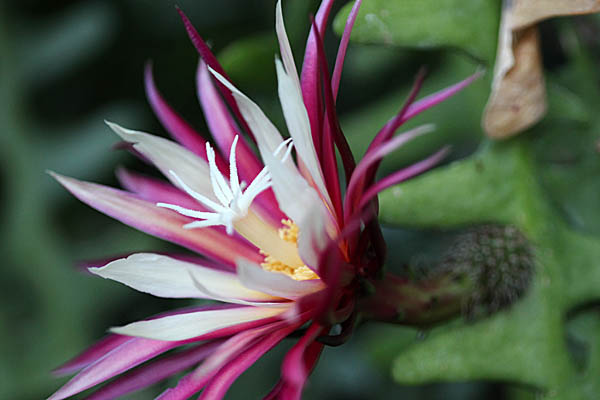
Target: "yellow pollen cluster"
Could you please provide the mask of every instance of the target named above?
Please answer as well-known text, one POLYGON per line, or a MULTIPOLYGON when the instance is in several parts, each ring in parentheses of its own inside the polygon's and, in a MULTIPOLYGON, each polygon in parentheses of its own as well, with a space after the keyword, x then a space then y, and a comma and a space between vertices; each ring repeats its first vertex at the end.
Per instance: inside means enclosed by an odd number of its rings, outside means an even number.
MULTIPOLYGON (((317 274, 305 265, 294 267, 286 264, 274 258, 261 250, 261 253, 265 255, 264 261, 261 265, 263 269, 272 272, 284 273, 294 279, 299 281, 319 278, 317 274)), ((279 229, 279 235, 281 239, 287 242, 297 244, 299 229, 295 223, 288 219, 281 221, 284 227, 279 229)))

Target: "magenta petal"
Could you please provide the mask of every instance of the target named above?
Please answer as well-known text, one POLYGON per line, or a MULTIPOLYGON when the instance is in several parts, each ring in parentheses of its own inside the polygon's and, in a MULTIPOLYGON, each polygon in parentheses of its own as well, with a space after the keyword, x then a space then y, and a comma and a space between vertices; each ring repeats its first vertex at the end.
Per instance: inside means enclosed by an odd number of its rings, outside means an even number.
POLYGON ((405 121, 410 119, 422 112, 436 105, 454 95, 469 85, 475 80, 482 76, 484 72, 483 70, 477 70, 474 74, 460 82, 442 90, 432 94, 420 100, 409 106, 403 118, 405 121))
POLYGON ((238 171, 243 179, 246 179, 249 183, 259 173, 263 166, 248 145, 245 139, 240 133, 225 104, 216 90, 210 73, 204 61, 200 60, 198 67, 196 76, 198 97, 200 101, 207 123, 216 142, 224 157, 229 157, 231 145, 236 135, 240 135, 237 146, 237 155, 238 171))
POLYGON ((147 63, 145 70, 144 79, 146 94, 149 102, 155 113, 167 131, 179 142, 191 151, 198 155, 206 161, 207 160, 206 151, 206 140, 189 125, 180 115, 175 112, 163 98, 157 88, 154 82, 151 63, 147 63))
MULTIPOLYGON (((335 139, 342 135, 337 118, 329 76, 328 68, 321 35, 319 30, 315 21, 313 20, 311 30, 315 40, 317 55, 319 79, 321 74, 323 75, 325 98, 326 116, 321 132, 320 143, 320 161, 328 192, 331 199, 337 221, 343 223, 343 216, 341 194, 338 169, 334 144, 335 139)), ((353 164, 353 159, 348 160, 345 153, 341 150, 342 159, 346 172, 346 176, 350 176, 351 172, 348 168, 352 169, 354 165, 348 165, 348 161, 353 164)))
POLYGON ((64 375, 72 373, 88 365, 102 357, 107 353, 129 340, 132 338, 120 335, 111 334, 106 336, 77 356, 61 366, 55 369, 53 372, 58 375, 64 375))
MULTIPOLYGON (((366 153, 368 153, 379 146, 392 137, 397 129, 406 121, 405 116, 408 109, 414 102, 423 84, 426 73, 426 69, 422 67, 418 72, 410 92, 407 99, 398 113, 384 125, 384 126, 377 134, 369 146, 366 153)), ((373 178, 376 169, 376 165, 372 170, 373 178)), ((371 174, 369 176, 372 180, 371 174)))
MULTIPOLYGON (((329 75, 323 41, 318 30, 315 35, 317 39, 317 47, 320 69, 323 75, 324 83, 324 90, 327 121, 329 128, 333 134, 333 139, 340 153, 347 179, 351 176, 356 163, 349 146, 341 130, 336 111, 335 102, 335 97, 332 91, 332 84, 329 75)), ((313 30, 318 29, 316 23, 313 23, 313 30)))
POLYGON ((282 399, 281 392, 284 387, 284 381, 280 379, 270 392, 265 396, 264 395, 263 400, 271 400, 282 399))
POLYGON ((347 219, 354 213, 360 211, 356 209, 362 196, 362 191, 364 190, 365 178, 370 171, 371 167, 380 162, 383 157, 395 150, 409 141, 431 129, 427 126, 418 127, 389 140, 366 154, 360 162, 354 172, 347 190, 344 206, 345 218, 347 219))
POLYGON ((136 391, 160 381, 197 364, 208 356, 222 342, 209 342, 169 356, 143 366, 124 375, 104 386, 87 398, 87 400, 108 400, 117 398, 131 392, 136 391))
POLYGON ((274 332, 270 334, 223 367, 204 389, 198 400, 218 400, 222 399, 229 388, 234 381, 263 355, 275 346, 288 335, 296 329, 298 325, 294 324, 274 332))
POLYGON ((92 364, 88 366, 61 388, 51 396, 48 400, 57 400, 64 399, 105 381, 156 356, 182 344, 181 342, 169 342, 138 338, 130 338, 128 341, 120 345, 92 364))
MULTIPOLYGON (((324 345, 318 342, 313 342, 306 348, 304 356, 304 370, 307 371, 307 377, 313 370, 319 358, 324 347, 324 345)), ((286 382, 282 384, 280 388, 279 399, 284 400, 300 400, 304 383, 304 382, 298 385, 294 385, 286 382)))
POLYGON ((193 372, 192 372, 180 379, 176 387, 167 389, 156 398, 156 400, 186 400, 199 391, 207 384, 210 377, 208 376, 196 377, 193 372))
POLYGON ((449 147, 446 147, 427 158, 410 166, 395 172, 379 181, 368 189, 362 197, 360 202, 359 209, 367 205, 369 201, 373 199, 378 193, 392 186, 402 182, 428 170, 437 164, 446 157, 449 152, 449 147))
POLYGON ((324 330, 323 326, 313 323, 304 335, 292 348, 285 357, 282 367, 282 378, 286 387, 285 391, 289 393, 287 398, 292 399, 300 399, 302 389, 310 371, 305 362, 305 357, 307 349, 313 344, 315 340, 324 330))
POLYGON ((346 23, 344 31, 342 35, 337 55, 333 74, 332 75, 332 89, 334 100, 337 96, 345 57, 351 33, 354 24, 357 17, 360 6, 361 6, 362 0, 356 0, 351 10, 346 23))
POLYGON ((283 322, 277 322, 252 329, 242 331, 221 344, 198 368, 181 379, 176 386, 163 392, 159 398, 161 400, 167 400, 186 399, 201 390, 215 375, 226 363, 237 357, 254 343, 262 336, 269 334, 274 330, 282 328, 283 322))
MULTIPOLYGON (((321 148, 320 143, 323 107, 321 97, 318 52, 317 47, 317 36, 312 28, 309 34, 306 47, 301 75, 301 88, 311 127, 311 131, 316 152, 319 157, 321 156, 321 148)), ((323 32, 325 28, 334 0, 324 0, 321 4, 315 18, 315 22, 319 32, 323 32)))
MULTIPOLYGON (((183 22, 189 37, 197 51, 208 66, 230 81, 228 76, 208 46, 204 41, 182 10, 176 7, 179 14, 183 22)), ((247 131, 250 137, 254 139, 253 134, 242 115, 232 94, 222 83, 218 82, 217 84, 222 95, 238 120, 242 125, 243 129, 247 131)))

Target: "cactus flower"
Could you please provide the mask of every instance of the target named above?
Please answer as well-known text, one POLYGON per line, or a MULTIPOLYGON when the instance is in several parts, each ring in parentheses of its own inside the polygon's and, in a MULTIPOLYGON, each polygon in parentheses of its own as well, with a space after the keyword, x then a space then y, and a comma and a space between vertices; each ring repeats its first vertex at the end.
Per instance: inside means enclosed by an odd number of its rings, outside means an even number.
POLYGON ((181 309, 110 329, 110 334, 56 371, 63 374, 79 372, 49 399, 63 399, 110 380, 90 395, 92 399, 116 398, 187 370, 177 384, 160 395, 160 399, 185 399, 201 391, 201 399, 222 398, 234 380, 258 359, 294 332, 297 341, 283 360, 281 378, 266 398, 299 399, 305 382, 325 346, 343 343, 353 330, 365 281, 380 279, 385 256, 385 245, 377 219, 377 193, 430 168, 446 155, 445 148, 422 161, 377 180, 376 172, 383 157, 413 138, 432 129, 426 125, 395 136, 395 132, 405 121, 456 93, 472 81, 476 75, 416 102, 421 76, 403 107, 379 132, 360 161, 356 162, 341 130, 335 104, 349 36, 360 5, 357 0, 348 20, 331 75, 323 52, 322 35, 334 0, 324 0, 312 22, 302 69, 299 76, 285 31, 280 2, 276 7, 276 31, 281 53, 276 63, 279 96, 289 135, 287 140, 253 101, 237 89, 185 15, 180 13, 188 33, 201 58, 197 75, 198 94, 215 145, 200 136, 167 104, 155 86, 150 65, 144 74, 148 99, 159 120, 176 141, 106 123, 137 154, 154 164, 167 180, 159 180, 121 169, 117 174, 125 191, 52 174, 63 186, 84 203, 128 225, 191 250, 199 256, 172 256, 150 253, 134 254, 88 270, 93 274, 119 282, 142 292, 165 298, 212 299, 214 304, 181 309))

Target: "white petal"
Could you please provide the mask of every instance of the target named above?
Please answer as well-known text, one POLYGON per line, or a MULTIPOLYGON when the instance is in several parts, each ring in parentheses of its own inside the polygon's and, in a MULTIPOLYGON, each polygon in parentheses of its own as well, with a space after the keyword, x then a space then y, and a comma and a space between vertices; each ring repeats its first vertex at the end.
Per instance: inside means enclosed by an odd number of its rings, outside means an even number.
POLYGON ((237 220, 234 224, 235 229, 243 236, 256 246, 273 257, 293 267, 298 267, 305 264, 299 256, 297 248, 295 244, 290 242, 285 241, 280 238, 279 233, 273 226, 264 221, 254 213, 248 213, 247 217, 237 220))
POLYGON ((276 301, 268 302, 262 301, 260 302, 256 301, 252 301, 242 300, 238 298, 234 297, 226 297, 212 291, 202 284, 192 276, 191 277, 197 289, 201 292, 205 294, 206 298, 210 298, 216 300, 227 303, 265 308, 266 307, 273 307, 280 308, 287 305, 286 299, 279 299, 282 301, 276 301))
POLYGON ((299 233, 297 243, 299 255, 306 264, 316 269, 318 266, 319 257, 322 252, 336 235, 336 231, 332 224, 327 223, 329 215, 324 213, 321 205, 313 205, 312 209, 308 209, 304 218, 296 223, 299 227, 299 233))
POLYGON ((205 293, 199 290, 195 284, 194 280, 199 282, 213 293, 221 297, 229 297, 246 300, 263 301, 274 300, 272 296, 244 287, 235 274, 186 262, 162 255, 145 253, 138 253, 123 259, 116 260, 101 268, 89 268, 90 272, 105 278, 117 281, 142 292, 148 293, 158 297, 177 298, 213 298, 205 293))
MULTIPOLYGON (((277 129, 265 115, 258 105, 256 104, 240 91, 236 88, 226 79, 217 72, 209 67, 209 71, 224 85, 231 91, 242 114, 255 136, 261 155, 265 153, 274 153, 283 141, 282 137, 277 129)), ((286 168, 295 168, 291 160, 285 163, 286 168)))
POLYGON ((286 311, 290 307, 280 308, 236 307, 231 309, 211 310, 179 314, 150 320, 135 322, 122 327, 111 328, 112 332, 124 335, 141 337, 158 340, 175 341, 191 339, 214 331, 247 322, 273 317, 286 311))
POLYGON ((242 284, 248 288, 266 293, 276 296, 291 299, 296 299, 324 288, 326 287, 320 279, 299 281, 295 280, 284 274, 275 272, 266 271, 256 264, 246 260, 240 259, 237 264, 237 273, 242 284))
POLYGON ((290 75, 286 74, 280 60, 276 60, 276 67, 278 79, 278 88, 279 96, 287 126, 294 143, 298 156, 305 165, 319 191, 329 204, 331 204, 328 192, 325 185, 322 173, 313 143, 308 115, 304 104, 300 87, 290 75))
POLYGON ((278 0, 276 7, 276 31, 280 48, 281 55, 287 74, 294 80, 296 85, 300 87, 298 75, 290 45, 286 32, 282 13, 281 0, 278 0))
POLYGON ((212 200, 217 200, 214 195, 210 179, 208 163, 193 153, 181 146, 169 140, 142 132, 124 128, 116 124, 106 121, 110 128, 124 140, 133 144, 134 148, 145 156, 176 186, 183 189, 170 171, 172 171, 193 190, 207 197, 212 200))

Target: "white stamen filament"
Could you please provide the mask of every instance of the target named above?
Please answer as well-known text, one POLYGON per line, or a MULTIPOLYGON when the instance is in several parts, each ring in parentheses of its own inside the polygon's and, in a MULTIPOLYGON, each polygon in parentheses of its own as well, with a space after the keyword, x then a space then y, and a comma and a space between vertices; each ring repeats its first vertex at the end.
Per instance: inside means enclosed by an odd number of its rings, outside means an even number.
MULTIPOLYGON (((169 171, 180 188, 193 198, 214 212, 207 212, 188 209, 177 205, 165 203, 156 203, 158 207, 168 208, 182 215, 195 218, 200 220, 185 224, 184 228, 188 229, 224 225, 228 234, 232 235, 234 231, 234 222, 246 216, 251 205, 255 198, 263 192, 271 187, 271 177, 268 170, 265 166, 246 188, 246 183, 239 181, 236 158, 236 148, 238 140, 237 134, 231 144, 229 163, 230 174, 228 183, 217 167, 214 149, 207 142, 206 149, 210 176, 213 192, 219 203, 218 203, 195 191, 179 178, 173 170, 169 171)), ((281 161, 286 161, 290 156, 293 146, 291 138, 282 142, 275 151, 273 155, 278 156, 285 147, 286 150, 281 161)))

